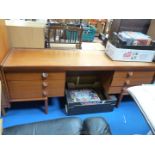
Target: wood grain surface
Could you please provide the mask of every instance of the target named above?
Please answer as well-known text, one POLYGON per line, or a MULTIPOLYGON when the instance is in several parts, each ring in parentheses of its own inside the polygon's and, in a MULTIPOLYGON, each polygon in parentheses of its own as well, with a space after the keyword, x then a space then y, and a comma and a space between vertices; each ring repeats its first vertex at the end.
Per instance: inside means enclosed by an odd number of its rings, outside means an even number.
POLYGON ((113 61, 109 58, 108 58, 104 52, 105 51, 96 51, 70 50, 62 50, 42 49, 12 49, 9 56, 3 64, 4 70, 9 70, 14 69, 18 70, 20 69, 24 70, 25 69, 30 70, 34 70, 36 71, 37 69, 44 70, 48 69, 51 70, 64 70, 62 71, 73 70, 75 71, 80 70, 128 70, 126 71, 133 70, 141 70, 148 71, 150 70, 155 71, 155 65, 154 63, 134 62, 123 62, 113 61))

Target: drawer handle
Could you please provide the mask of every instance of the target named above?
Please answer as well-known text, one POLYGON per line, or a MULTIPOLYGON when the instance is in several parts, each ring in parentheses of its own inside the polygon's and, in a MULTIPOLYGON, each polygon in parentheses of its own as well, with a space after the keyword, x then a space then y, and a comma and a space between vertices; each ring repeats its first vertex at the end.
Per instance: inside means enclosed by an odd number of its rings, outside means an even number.
POLYGON ((133 72, 128 72, 128 77, 132 77, 133 76, 133 72))
POLYGON ((42 92, 42 93, 44 97, 47 97, 48 93, 45 91, 42 92))
POLYGON ((49 77, 48 76, 48 73, 42 73, 42 77, 45 78, 49 77))
POLYGON ((48 85, 48 83, 44 81, 42 84, 42 85, 45 89, 48 85))
POLYGON ((126 80, 125 83, 125 85, 129 85, 130 84, 130 80, 126 80))

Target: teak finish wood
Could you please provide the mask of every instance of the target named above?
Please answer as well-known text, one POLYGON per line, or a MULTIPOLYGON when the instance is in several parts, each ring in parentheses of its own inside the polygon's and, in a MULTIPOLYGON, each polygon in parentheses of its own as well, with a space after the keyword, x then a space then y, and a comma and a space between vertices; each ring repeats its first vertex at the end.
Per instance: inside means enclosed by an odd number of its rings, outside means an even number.
POLYGON ((7 54, 10 47, 9 46, 7 32, 5 24, 5 20, 0 19, 0 63, 1 63, 3 59, 6 55, 7 54))
POLYGON ((46 114, 48 111, 48 97, 60 96, 64 96, 66 79, 66 72, 72 71, 76 72, 80 71, 81 72, 88 71, 92 72, 95 71, 95 75, 99 70, 102 75, 100 77, 102 86, 108 94, 122 94, 124 88, 134 85, 145 83, 151 83, 154 76, 155 68, 155 63, 127 62, 121 62, 113 61, 107 57, 104 51, 91 51, 75 50, 71 51, 63 50, 41 49, 19 49, 12 49, 9 54, 5 60, 4 59, 2 65, 4 72, 4 77, 7 85, 9 89, 10 98, 10 102, 15 101, 45 100, 45 108, 46 114))
POLYGON ((117 71, 119 72, 115 72, 113 78, 120 78, 133 77, 133 78, 137 77, 146 78, 144 77, 148 77, 152 76, 150 77, 154 76, 154 72, 149 72, 151 71, 147 72, 146 71, 142 71, 138 72, 140 71, 134 72, 127 72, 123 71, 125 72, 121 72, 117 71))
POLYGON ((64 95, 65 83, 65 73, 46 73, 47 75, 47 77, 42 78, 42 73, 25 73, 21 72, 23 73, 6 73, 5 75, 7 82, 8 87, 11 100, 22 99, 24 100, 28 98, 39 98, 44 97, 62 96, 64 95))
POLYGON ((2 102, 1 106, 2 108, 2 112, 4 112, 3 108, 11 106, 9 104, 7 93, 8 95, 7 91, 8 92, 7 90, 6 83, 4 76, 3 67, 2 69, 2 64, 1 64, 7 56, 10 48, 9 45, 8 41, 8 37, 7 30, 5 24, 5 20, 1 19, 0 20, 0 79, 2 82, 2 102))
POLYGON ((155 64, 153 63, 132 62, 123 62, 111 61, 111 59, 107 57, 104 51, 90 51, 72 50, 74 51, 68 50, 70 51, 64 50, 40 49, 12 49, 7 59, 3 64, 4 70, 7 71, 60 71, 80 71, 87 70, 85 71, 106 70, 123 70, 130 71, 130 70, 153 71, 155 70, 155 64))
POLYGON ((121 92, 122 88, 123 87, 109 87, 108 92, 108 94, 119 94, 121 92))
POLYGON ((8 81, 8 85, 11 99, 21 99, 25 100, 23 99, 34 98, 39 98, 43 97, 42 90, 42 88, 41 81, 8 81))

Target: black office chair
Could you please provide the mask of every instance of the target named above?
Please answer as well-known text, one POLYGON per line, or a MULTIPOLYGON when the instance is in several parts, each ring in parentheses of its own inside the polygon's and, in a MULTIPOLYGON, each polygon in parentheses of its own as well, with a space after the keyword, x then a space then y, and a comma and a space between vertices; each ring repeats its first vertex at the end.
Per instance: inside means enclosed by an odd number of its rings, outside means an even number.
POLYGON ((65 118, 61 118, 52 120, 37 122, 23 125, 19 125, 12 127, 6 128, 4 129, 2 134, 5 135, 110 135, 111 133, 109 125, 103 117, 96 117, 88 118, 83 121, 80 118, 76 117, 69 117, 65 118))

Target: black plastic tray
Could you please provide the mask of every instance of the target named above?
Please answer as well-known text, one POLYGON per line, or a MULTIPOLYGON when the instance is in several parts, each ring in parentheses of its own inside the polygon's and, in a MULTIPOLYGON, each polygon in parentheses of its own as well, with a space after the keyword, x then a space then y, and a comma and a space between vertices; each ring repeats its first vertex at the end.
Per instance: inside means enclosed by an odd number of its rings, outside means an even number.
POLYGON ((117 98, 113 95, 109 96, 108 98, 103 94, 102 94, 100 90, 95 90, 98 94, 99 98, 100 96, 101 101, 99 104, 99 102, 91 104, 84 104, 79 102, 73 103, 75 102, 70 102, 69 95, 69 91, 71 90, 66 90, 66 113, 69 115, 73 115, 82 114, 91 113, 104 112, 108 112, 113 111, 114 108, 116 104, 117 98))

